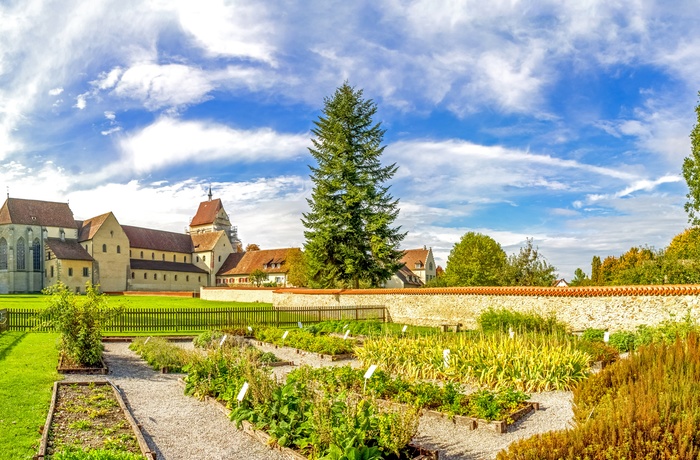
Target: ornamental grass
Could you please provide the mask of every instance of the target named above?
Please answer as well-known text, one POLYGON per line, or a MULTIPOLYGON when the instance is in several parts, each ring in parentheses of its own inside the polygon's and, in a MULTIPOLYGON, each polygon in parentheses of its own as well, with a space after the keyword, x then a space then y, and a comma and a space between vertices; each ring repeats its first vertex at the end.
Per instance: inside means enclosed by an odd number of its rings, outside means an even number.
POLYGON ((498 456, 499 460, 524 459, 552 460, 565 459, 624 459, 629 460, 644 459, 675 460, 696 459, 700 457, 700 341, 697 334, 691 334, 685 339, 678 339, 672 344, 658 343, 642 347, 628 359, 619 361, 581 384, 574 392, 576 426, 569 430, 542 434, 513 444, 498 456))
POLYGON ((367 340, 362 347, 355 350, 356 355, 365 366, 376 364, 388 372, 415 380, 442 380, 498 389, 512 388, 527 392, 554 390, 569 390, 588 376, 591 356, 578 348, 575 339, 562 334, 545 335, 532 333, 515 335, 512 339, 509 334, 493 333, 489 334, 453 334, 408 339, 389 337, 367 340), (444 350, 450 350, 446 364, 444 350))

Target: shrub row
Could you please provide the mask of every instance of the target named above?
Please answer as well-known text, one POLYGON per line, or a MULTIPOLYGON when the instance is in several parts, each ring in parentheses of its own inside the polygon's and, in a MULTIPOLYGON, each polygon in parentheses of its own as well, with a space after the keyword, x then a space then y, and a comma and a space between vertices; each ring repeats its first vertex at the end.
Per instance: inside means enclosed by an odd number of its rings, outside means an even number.
POLYGON ((512 444, 507 451, 499 454, 498 460, 525 459, 557 460, 562 459, 673 459, 677 460, 696 459, 700 454, 700 343, 697 334, 690 334, 686 339, 678 339, 672 344, 661 342, 642 347, 628 359, 619 361, 581 384, 574 392, 576 427, 566 431, 546 433, 512 444))

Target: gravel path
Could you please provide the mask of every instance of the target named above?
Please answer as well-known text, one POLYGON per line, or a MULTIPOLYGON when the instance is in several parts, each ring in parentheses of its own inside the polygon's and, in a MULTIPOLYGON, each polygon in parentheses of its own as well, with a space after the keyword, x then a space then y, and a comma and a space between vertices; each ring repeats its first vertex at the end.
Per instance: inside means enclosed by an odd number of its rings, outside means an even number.
MULTIPOLYGON (((105 358, 110 370, 109 379, 121 388, 137 422, 141 424, 147 442, 160 459, 172 460, 189 459, 213 460, 218 459, 274 460, 287 458, 284 454, 262 445, 243 432, 236 429, 234 423, 213 406, 184 395, 181 385, 176 381, 183 374, 161 374, 154 371, 128 348, 129 343, 106 343, 105 358)), ((523 418, 505 434, 499 434, 485 426, 472 431, 457 426, 448 420, 422 416, 415 443, 427 448, 440 450, 440 460, 491 460, 512 442, 535 434, 569 427, 573 416, 570 392, 533 393, 530 400, 540 402, 540 410, 523 418)), ((274 352, 280 359, 293 361, 295 365, 273 368, 277 377, 282 380, 290 370, 303 363, 313 366, 348 365, 359 367, 358 360, 330 361, 312 353, 298 354, 296 350, 263 345, 262 350, 274 352)), ((84 380, 84 376, 67 376, 67 380, 84 380)), ((190 349, 189 344, 181 345, 190 349)))

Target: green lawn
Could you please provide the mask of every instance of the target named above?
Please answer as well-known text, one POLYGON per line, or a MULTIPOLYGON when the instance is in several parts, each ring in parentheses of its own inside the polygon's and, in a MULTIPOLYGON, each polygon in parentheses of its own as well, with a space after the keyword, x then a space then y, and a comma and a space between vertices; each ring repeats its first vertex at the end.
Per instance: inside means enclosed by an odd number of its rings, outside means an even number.
POLYGON ((31 459, 37 451, 41 436, 40 429, 44 425, 50 403, 53 381, 61 379, 56 370, 58 355, 56 344, 58 335, 45 333, 25 333, 12 331, 0 335, 0 459, 31 459))
MULTIPOLYGON (((266 303, 252 303, 211 301, 188 297, 146 296, 118 296, 105 296, 106 300, 111 304, 122 305, 129 308, 162 309, 163 308, 228 308, 235 307, 240 309, 255 307, 267 307, 272 308, 272 304, 266 303)), ((14 295, 0 295, 0 309, 41 309, 46 308, 49 297, 41 294, 28 294, 14 295)))

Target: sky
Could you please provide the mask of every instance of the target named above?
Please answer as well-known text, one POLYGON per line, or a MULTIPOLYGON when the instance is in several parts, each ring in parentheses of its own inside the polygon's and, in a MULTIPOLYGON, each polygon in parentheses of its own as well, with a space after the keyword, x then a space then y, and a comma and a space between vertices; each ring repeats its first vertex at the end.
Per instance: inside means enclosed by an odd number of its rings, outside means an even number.
POLYGON ((401 209, 395 224, 408 233, 401 248, 432 247, 437 262, 444 267, 451 249, 467 231, 492 236, 508 254, 516 253, 529 237, 560 276, 570 279, 577 267, 589 274, 592 256, 618 256, 634 246, 664 247, 688 226, 684 205, 687 188, 681 172, 683 159, 691 154, 689 134, 695 123, 700 79, 700 9, 691 1, 606 0, 602 1, 432 0, 313 1, 135 0, 0 0, 0 190, 12 197, 69 203, 77 220, 112 211, 121 224, 183 232, 211 186, 215 198, 221 199, 244 244, 255 243, 264 249, 304 246, 302 214, 309 210, 312 130, 327 97, 346 81, 378 105, 375 119, 385 129, 383 163, 399 166, 390 188, 401 209))

